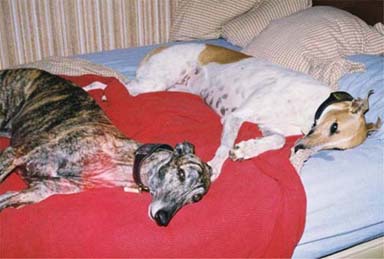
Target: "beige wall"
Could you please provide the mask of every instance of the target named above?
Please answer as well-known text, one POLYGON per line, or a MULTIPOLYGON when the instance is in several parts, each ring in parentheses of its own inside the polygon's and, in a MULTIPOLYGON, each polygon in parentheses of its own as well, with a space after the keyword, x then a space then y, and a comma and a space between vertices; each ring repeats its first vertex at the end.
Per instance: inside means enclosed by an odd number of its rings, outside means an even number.
POLYGON ((174 14, 177 0, 0 0, 0 69, 6 68, 13 65, 27 63, 50 56, 62 56, 106 50, 159 43, 168 41, 171 20, 174 14))

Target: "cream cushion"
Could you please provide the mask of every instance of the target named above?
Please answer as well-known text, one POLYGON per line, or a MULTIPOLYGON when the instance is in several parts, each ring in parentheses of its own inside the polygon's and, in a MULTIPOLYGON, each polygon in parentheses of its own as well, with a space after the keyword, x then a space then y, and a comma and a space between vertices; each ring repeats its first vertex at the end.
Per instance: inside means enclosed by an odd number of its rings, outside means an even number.
POLYGON ((252 39, 268 26, 270 22, 276 19, 284 17, 305 9, 313 5, 311 0, 291 0, 287 1, 277 0, 264 0, 257 6, 248 12, 230 21, 223 26, 223 37, 233 44, 243 47, 249 43, 252 39))
POLYGON ((246 12, 259 3, 262 0, 183 0, 179 0, 177 5, 175 17, 172 22, 172 26, 170 34, 170 41, 180 40, 209 39, 217 38, 221 36, 221 29, 224 24, 234 18, 246 12))
POLYGON ((336 8, 325 6, 316 6, 287 17, 273 21, 266 29, 252 40, 243 50, 247 54, 273 62, 294 70, 310 74, 317 79, 329 85, 334 89, 337 89, 337 82, 344 74, 350 72, 363 71, 364 67, 362 64, 352 62, 345 59, 346 56, 357 54, 384 54, 384 35, 378 31, 383 29, 382 24, 378 24, 374 27, 369 26, 363 21, 357 17, 345 11, 336 8))

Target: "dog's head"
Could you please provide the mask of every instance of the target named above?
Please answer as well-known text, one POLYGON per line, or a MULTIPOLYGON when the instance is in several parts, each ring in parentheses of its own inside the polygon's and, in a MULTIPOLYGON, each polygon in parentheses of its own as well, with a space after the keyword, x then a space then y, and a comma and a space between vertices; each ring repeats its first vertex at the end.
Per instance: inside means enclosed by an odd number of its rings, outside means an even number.
POLYGON ((301 149, 313 149, 317 151, 327 149, 338 149, 342 150, 355 147, 363 142, 369 134, 371 132, 380 128, 381 124, 380 118, 378 118, 376 123, 367 123, 364 114, 369 110, 369 104, 368 100, 373 91, 370 91, 365 99, 360 98, 354 99, 352 96, 345 92, 337 92, 331 93, 330 97, 322 103, 316 112, 314 123, 310 131, 301 139, 295 144, 294 151, 296 152, 301 149))
POLYGON ((148 173, 147 185, 152 197, 152 201, 149 208, 149 215, 159 226, 167 226, 172 218, 184 205, 200 201, 207 192, 210 186, 211 168, 197 156, 195 154, 193 145, 187 142, 177 144, 174 150, 169 149, 156 151, 147 159, 148 173))

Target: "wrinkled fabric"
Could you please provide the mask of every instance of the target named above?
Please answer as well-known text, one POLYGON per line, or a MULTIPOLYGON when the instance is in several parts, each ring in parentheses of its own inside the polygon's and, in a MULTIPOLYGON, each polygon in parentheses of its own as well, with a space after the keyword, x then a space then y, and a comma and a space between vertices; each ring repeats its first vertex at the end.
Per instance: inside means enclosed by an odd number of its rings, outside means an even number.
MULTIPOLYGON (((207 195, 199 203, 188 205, 179 211, 166 228, 157 226, 147 215, 151 196, 146 193, 141 194, 125 193, 119 188, 90 190, 82 193, 69 195, 56 195, 36 204, 19 209, 6 209, 0 213, 0 257, 159 257, 290 257, 303 232, 306 207, 305 193, 299 177, 289 162, 290 148, 298 137, 289 137, 284 149, 267 152, 253 159, 240 162, 227 161, 220 176, 212 185, 207 195)), ((81 85, 86 85, 96 80, 109 85, 104 92, 108 100, 104 103, 101 99, 103 92, 99 89, 90 92, 115 125, 127 136, 143 143, 159 142, 174 145, 185 140, 194 144, 198 155, 205 161, 210 160, 219 144, 222 127, 218 116, 197 96, 185 93, 167 92, 152 93, 131 97, 117 79, 92 76, 66 77, 81 85)), ((0 185, 0 193, 12 189, 19 189, 24 186, 19 177, 15 173, 0 185)), ((237 141, 261 135, 256 125, 245 123, 241 130, 237 141)), ((8 141, 3 139, 1 143, 3 149, 8 141)))

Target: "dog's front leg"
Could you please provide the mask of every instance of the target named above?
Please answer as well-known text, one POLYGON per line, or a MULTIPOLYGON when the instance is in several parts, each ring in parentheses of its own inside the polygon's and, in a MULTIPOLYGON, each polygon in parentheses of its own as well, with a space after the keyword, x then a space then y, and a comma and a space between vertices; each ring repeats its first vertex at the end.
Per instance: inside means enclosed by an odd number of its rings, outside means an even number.
POLYGON ((240 142, 233 147, 229 154, 232 160, 236 161, 238 160, 249 159, 256 156, 269 150, 274 150, 279 149, 283 147, 285 143, 285 137, 282 135, 273 133, 273 134, 254 139, 245 140, 240 142))
POLYGON ((220 173, 223 165, 225 161, 229 156, 229 152, 233 146, 235 142, 238 132, 244 120, 232 114, 227 117, 223 119, 223 128, 220 145, 215 154, 214 158, 207 163, 212 167, 212 175, 211 179, 212 181, 216 180, 220 173))

